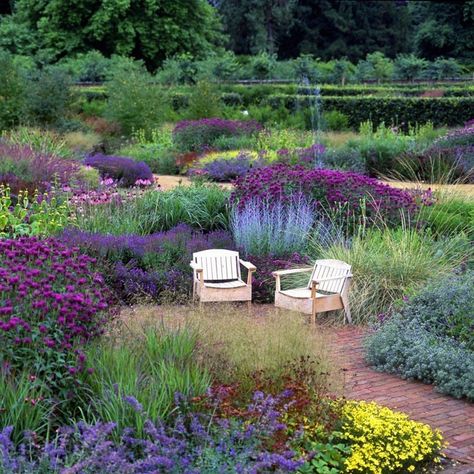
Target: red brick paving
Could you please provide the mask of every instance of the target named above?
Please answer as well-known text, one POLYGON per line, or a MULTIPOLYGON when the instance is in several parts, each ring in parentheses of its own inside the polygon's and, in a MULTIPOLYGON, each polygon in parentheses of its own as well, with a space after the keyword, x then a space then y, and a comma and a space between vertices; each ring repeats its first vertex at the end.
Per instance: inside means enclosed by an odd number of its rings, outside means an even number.
POLYGON ((334 339, 331 345, 331 349, 345 371, 345 397, 353 399, 373 401, 408 414, 415 420, 426 423, 435 428, 440 429, 449 445, 445 452, 447 456, 461 462, 474 465, 474 404, 437 393, 432 386, 418 382, 404 380, 396 376, 375 371, 366 364, 362 344, 365 333, 363 329, 352 326, 346 326, 336 330, 334 339))

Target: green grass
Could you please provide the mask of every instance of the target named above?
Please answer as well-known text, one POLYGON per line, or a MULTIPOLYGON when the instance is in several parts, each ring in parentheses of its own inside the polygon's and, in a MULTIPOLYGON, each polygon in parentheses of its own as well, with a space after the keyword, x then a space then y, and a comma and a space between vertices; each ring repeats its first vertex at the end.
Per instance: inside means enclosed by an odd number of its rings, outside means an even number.
POLYGON ((169 191, 150 191, 139 197, 122 205, 118 205, 114 203, 100 206, 92 206, 86 209, 84 213, 78 216, 77 223, 82 230, 98 233, 106 233, 115 235, 132 234, 146 235, 156 232, 168 230, 180 223, 184 223, 200 230, 228 229, 229 213, 228 192, 215 185, 202 186, 194 185, 192 186, 180 186, 169 191))
POLYGON ((189 397, 203 394, 211 384, 210 374, 196 363, 197 335, 190 328, 173 329, 151 324, 140 331, 126 332, 104 341, 88 351, 89 362, 95 370, 90 378, 91 394, 89 409, 84 412, 84 418, 88 420, 98 420, 117 423, 120 432, 124 427, 134 427, 139 435, 143 435, 143 424, 146 419, 156 420, 165 418, 173 411, 175 394, 179 393, 189 397), (142 407, 142 411, 137 411, 126 397, 134 397, 142 407))

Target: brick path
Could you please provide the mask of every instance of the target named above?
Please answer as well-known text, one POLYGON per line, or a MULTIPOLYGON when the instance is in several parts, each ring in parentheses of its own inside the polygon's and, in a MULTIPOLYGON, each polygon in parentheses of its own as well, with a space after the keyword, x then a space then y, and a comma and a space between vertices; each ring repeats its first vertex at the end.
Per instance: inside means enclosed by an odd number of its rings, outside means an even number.
POLYGON ((364 330, 352 326, 346 326, 336 330, 334 339, 331 345, 331 349, 345 371, 345 394, 347 398, 371 401, 375 401, 381 404, 408 414, 415 420, 426 423, 435 428, 439 428, 450 445, 444 452, 451 458, 469 464, 474 464, 474 404, 459 400, 437 393, 432 386, 417 382, 404 380, 392 375, 378 372, 368 367, 364 360, 362 342, 364 335, 364 330))

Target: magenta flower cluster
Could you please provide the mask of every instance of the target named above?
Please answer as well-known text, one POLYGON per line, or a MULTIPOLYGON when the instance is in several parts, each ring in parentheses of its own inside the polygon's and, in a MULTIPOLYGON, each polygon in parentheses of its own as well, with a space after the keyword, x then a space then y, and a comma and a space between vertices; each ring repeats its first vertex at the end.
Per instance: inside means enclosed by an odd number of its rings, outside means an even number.
POLYGON ((393 188, 377 180, 358 173, 325 169, 313 169, 309 170, 300 165, 294 166, 283 164, 277 164, 267 167, 254 169, 244 176, 236 179, 232 200, 242 206, 256 199, 260 199, 271 202, 280 201, 289 202, 294 195, 301 195, 313 199, 324 209, 336 209, 344 205, 348 215, 359 215, 364 211, 369 219, 379 215, 389 222, 398 222, 400 218, 400 211, 412 213, 418 208, 415 201, 410 193, 400 189, 393 188))
POLYGON ((15 240, 0 240, 0 358, 6 367, 12 370, 23 369, 31 370, 33 375, 44 381, 51 388, 63 388, 68 379, 85 369, 85 357, 81 350, 83 345, 101 332, 110 303, 110 299, 102 277, 91 269, 95 259, 78 253, 77 249, 69 248, 57 240, 42 240, 32 237, 25 237, 15 240))

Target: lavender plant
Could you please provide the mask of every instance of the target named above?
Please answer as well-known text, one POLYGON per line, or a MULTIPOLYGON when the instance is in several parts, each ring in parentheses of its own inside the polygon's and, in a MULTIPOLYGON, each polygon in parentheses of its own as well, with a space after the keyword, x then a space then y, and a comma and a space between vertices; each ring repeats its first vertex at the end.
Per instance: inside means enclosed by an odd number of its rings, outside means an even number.
POLYGON ((147 419, 138 401, 132 397, 127 397, 127 401, 138 413, 144 415, 144 437, 139 437, 130 429, 123 430, 118 441, 113 440, 116 424, 100 422, 92 425, 80 422, 76 425, 62 428, 54 441, 38 444, 34 438, 16 448, 11 439, 12 427, 7 427, 0 431, 0 467, 5 474, 18 474, 27 472, 70 473, 86 472, 92 474, 120 473, 124 474, 141 473, 145 474, 174 473, 205 474, 234 472, 244 474, 256 474, 260 472, 295 472, 304 462, 286 444, 279 450, 271 450, 270 441, 287 427, 280 421, 286 410, 277 408, 282 404, 278 397, 267 396, 257 391, 248 409, 255 416, 250 421, 242 418, 224 419, 205 413, 178 414, 174 423, 167 425, 147 419))
POLYGON ((128 187, 136 185, 138 181, 140 184, 147 183, 151 185, 153 182, 153 175, 148 165, 143 162, 138 162, 130 158, 115 156, 109 156, 101 154, 89 155, 84 161, 85 165, 98 169, 103 178, 111 178, 118 181, 121 186, 128 187))
POLYGON ((246 202, 245 207, 234 206, 231 216, 231 228, 235 243, 245 254, 259 256, 265 255, 280 256, 305 251, 307 239, 315 220, 315 206, 311 201, 301 196, 292 198, 287 204, 280 201, 273 203, 267 200, 254 199, 246 202))

